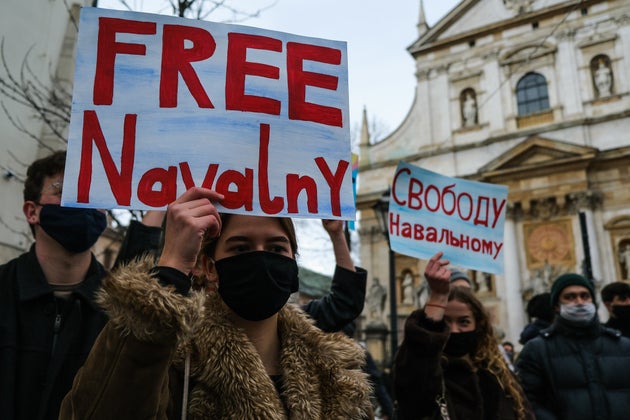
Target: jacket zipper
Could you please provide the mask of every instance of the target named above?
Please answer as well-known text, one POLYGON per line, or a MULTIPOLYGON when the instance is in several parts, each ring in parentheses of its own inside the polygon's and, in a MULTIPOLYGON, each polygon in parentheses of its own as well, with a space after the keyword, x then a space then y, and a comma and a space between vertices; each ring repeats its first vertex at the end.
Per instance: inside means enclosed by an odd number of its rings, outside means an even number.
POLYGON ((56 348, 58 337, 61 327, 62 318, 61 314, 56 311, 55 319, 53 329, 53 341, 52 346, 51 355, 54 354, 56 348))

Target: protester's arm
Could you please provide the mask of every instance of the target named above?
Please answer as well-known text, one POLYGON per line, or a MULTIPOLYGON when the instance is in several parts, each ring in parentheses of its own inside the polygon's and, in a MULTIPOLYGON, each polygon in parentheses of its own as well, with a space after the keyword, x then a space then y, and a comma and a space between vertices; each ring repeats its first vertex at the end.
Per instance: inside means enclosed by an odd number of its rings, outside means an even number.
POLYGON ((449 330, 443 318, 447 303, 450 289, 450 270, 446 267, 450 261, 442 259, 443 252, 438 252, 428 261, 424 274, 430 289, 429 298, 423 310, 416 310, 408 318, 405 323, 403 342, 396 356, 393 368, 394 380, 394 390, 401 419, 413 419, 432 415, 436 410, 436 397, 442 393, 442 386, 444 382, 440 362, 443 348, 449 336, 449 330))
POLYGON ((75 377, 72 389, 66 396, 60 410, 60 419, 87 420, 122 418, 166 418, 165 414, 169 407, 168 372, 178 342, 190 333, 190 326, 199 305, 200 296, 186 297, 191 283, 184 274, 169 268, 154 268, 152 259, 146 259, 140 262, 134 262, 114 272, 105 280, 98 299, 108 315, 110 320, 97 339, 86 361, 75 377))
POLYGON ((448 328, 443 320, 439 321, 434 321, 428 318, 423 310, 416 310, 406 320, 404 330, 404 339, 396 355, 393 369, 394 395, 400 420, 415 419, 433 416, 437 408, 435 398, 441 393, 442 373, 440 362, 443 347, 449 337, 448 328))
POLYGON ((219 215, 211 201, 223 197, 207 189, 192 188, 169 206, 164 249, 157 268, 150 257, 115 270, 105 280, 97 300, 109 317, 109 322, 95 343, 86 362, 75 378, 72 390, 68 393, 62 405, 60 419, 84 420, 122 418, 166 418, 170 402, 168 373, 175 350, 182 341, 188 339, 203 307, 204 293, 189 294, 191 285, 189 275, 194 265, 204 234, 218 235, 221 225, 219 215))
POLYGON ((336 265, 350 271, 356 271, 351 256, 344 229, 345 222, 341 220, 329 220, 325 219, 321 221, 324 228, 328 234, 332 244, 336 265))
POLYGON ((367 277, 367 273, 363 268, 355 267, 350 255, 350 251, 343 230, 344 222, 339 220, 322 220, 323 225, 331 240, 335 257, 336 266, 332 281, 330 293, 322 298, 308 303, 302 307, 316 322, 317 327, 326 332, 334 332, 339 331, 346 325, 358 317, 363 310, 365 300, 367 277))

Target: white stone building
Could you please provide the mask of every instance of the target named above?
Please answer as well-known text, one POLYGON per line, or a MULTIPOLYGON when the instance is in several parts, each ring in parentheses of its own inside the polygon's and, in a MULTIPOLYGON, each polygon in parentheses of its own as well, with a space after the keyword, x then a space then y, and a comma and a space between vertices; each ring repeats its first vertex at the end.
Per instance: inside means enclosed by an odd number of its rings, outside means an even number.
MULTIPOLYGON (((0 15, 0 23, 4 60, 8 68, 0 68, 0 77, 7 81, 10 74, 20 80, 24 63, 28 63, 28 71, 24 73, 23 82, 36 84, 41 81, 40 92, 49 89, 54 78, 67 85, 70 93, 74 67, 74 48, 76 41, 79 10, 82 5, 91 5, 91 0, 22 0, 3 3, 3 11, 0 15)), ((32 237, 22 211, 22 196, 23 182, 28 165, 37 158, 47 155, 52 150, 66 149, 65 143, 47 129, 45 124, 36 118, 33 109, 16 103, 2 94, 0 100, 6 112, 0 109, 0 194, 3 198, 3 203, 0 207, 0 264, 20 254, 29 247, 32 237), (22 126, 29 132, 36 135, 39 141, 34 139, 15 127, 15 123, 22 126)))
MULTIPOLYGON (((361 264, 369 270, 369 281, 389 279, 387 241, 378 228, 372 207, 392 183, 393 173, 400 160, 447 175, 509 186, 508 209, 505 228, 505 272, 501 277, 467 270, 477 284, 478 294, 490 310, 499 333, 515 344, 527 320, 524 308, 529 297, 548 288, 558 274, 569 271, 580 272, 589 260, 597 291, 608 282, 630 278, 630 146, 630 58, 630 2, 622 0, 463 0, 432 28, 427 27, 421 3, 417 38, 407 49, 415 59, 417 83, 414 102, 401 125, 379 143, 372 144, 365 126, 361 136, 357 205, 360 212, 361 264)), ((398 306, 398 337, 401 341, 404 318, 425 298, 422 275, 425 261, 395 254, 395 295, 398 306), (402 283, 411 281, 416 292, 412 300, 403 298, 402 283)), ((372 346, 373 354, 389 358, 387 345, 380 351, 372 346)), ((605 319, 605 311, 600 304, 600 315, 605 319)))

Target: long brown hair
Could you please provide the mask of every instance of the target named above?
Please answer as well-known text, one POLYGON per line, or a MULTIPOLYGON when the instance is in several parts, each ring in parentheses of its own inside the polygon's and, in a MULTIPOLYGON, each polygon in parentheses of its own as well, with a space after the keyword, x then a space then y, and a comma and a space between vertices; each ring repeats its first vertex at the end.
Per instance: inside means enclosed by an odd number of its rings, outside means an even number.
POLYGON ((469 288, 461 287, 452 287, 449 296, 449 301, 456 300, 465 304, 469 307, 473 314, 475 320, 477 336, 477 345, 475 350, 471 357, 474 367, 478 369, 484 369, 494 375, 502 389, 514 400, 517 416, 521 419, 525 419, 525 411, 524 394, 514 375, 510 370, 503 356, 499 350, 499 343, 494 333, 489 314, 485 309, 480 301, 474 296, 469 288))

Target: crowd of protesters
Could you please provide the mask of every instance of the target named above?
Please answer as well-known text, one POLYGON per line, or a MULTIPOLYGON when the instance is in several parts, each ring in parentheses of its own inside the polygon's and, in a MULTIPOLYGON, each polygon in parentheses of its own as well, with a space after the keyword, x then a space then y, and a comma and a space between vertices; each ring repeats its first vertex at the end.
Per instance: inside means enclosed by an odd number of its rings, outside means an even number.
POLYGON ((297 241, 292 222, 289 218, 220 214, 215 206, 224 198, 213 190, 191 188, 170 205, 167 212, 149 212, 143 223, 132 222, 112 272, 106 271, 90 250, 107 225, 105 211, 60 206, 66 152, 56 152, 29 165, 25 182, 23 212, 35 239, 29 251, 0 267, 0 416, 7 419, 244 418, 283 419, 287 418, 402 419, 623 419, 630 411, 630 284, 613 282, 601 289, 601 301, 609 313, 607 324, 599 322, 594 284, 580 274, 566 273, 555 279, 549 292, 535 296, 526 304, 529 322, 520 335, 521 350, 517 353, 512 342, 499 342, 488 313, 472 288, 473 284, 464 272, 450 268, 440 251, 429 260, 424 274, 430 293, 424 306, 413 311, 405 322, 403 342, 392 363, 390 382, 355 338, 354 322, 364 308, 367 272, 353 264, 341 221, 322 221, 333 246, 336 264, 330 294, 298 307, 287 303, 290 295, 298 290, 297 241))

